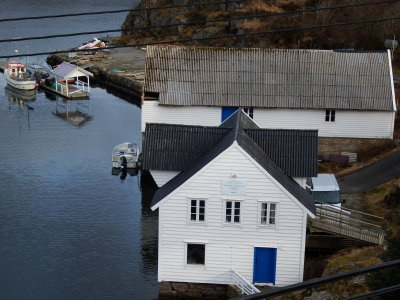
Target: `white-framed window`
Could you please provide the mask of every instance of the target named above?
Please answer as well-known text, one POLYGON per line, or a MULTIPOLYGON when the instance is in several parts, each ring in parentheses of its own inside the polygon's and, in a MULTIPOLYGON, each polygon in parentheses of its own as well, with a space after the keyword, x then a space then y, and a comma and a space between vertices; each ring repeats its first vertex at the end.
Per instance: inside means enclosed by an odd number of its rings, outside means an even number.
POLYGON ((234 224, 240 224, 241 222, 241 205, 242 205, 241 201, 227 200, 225 202, 225 223, 234 224))
POLYGON ((269 202, 260 202, 259 224, 262 225, 276 225, 277 219, 277 203, 269 202))
POLYGON ((254 113, 254 109, 251 107, 244 107, 243 109, 244 113, 248 115, 251 119, 253 119, 254 113))
POLYGON ((205 222, 205 214, 206 200, 202 199, 190 199, 189 204, 190 202, 190 207, 189 220, 193 222, 205 222))
POLYGON ((206 243, 192 243, 188 242, 187 244, 186 242, 186 264, 189 265, 197 265, 204 266, 205 264, 206 243))
POLYGON ((325 117, 325 121, 328 122, 335 122, 335 110, 326 110, 325 117))

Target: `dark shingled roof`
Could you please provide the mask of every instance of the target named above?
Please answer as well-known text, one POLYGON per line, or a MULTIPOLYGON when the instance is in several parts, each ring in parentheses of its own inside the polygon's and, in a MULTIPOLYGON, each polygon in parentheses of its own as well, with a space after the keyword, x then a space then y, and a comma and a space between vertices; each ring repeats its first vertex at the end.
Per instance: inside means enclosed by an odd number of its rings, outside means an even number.
POLYGON ((205 127, 181 125, 155 124, 147 124, 143 149, 143 168, 150 170, 184 171, 192 166, 193 162, 213 147, 233 128, 239 125, 252 139, 274 162, 279 167, 288 175, 292 177, 315 177, 317 173, 317 144, 318 132, 315 130, 291 130, 269 129, 261 129, 244 113, 240 109, 218 127, 205 127))
MULTIPOLYGON (((155 192, 151 206, 155 205, 180 186, 236 141, 248 154, 270 174, 290 193, 311 212, 315 214, 315 208, 314 201, 311 195, 276 165, 258 144, 249 135, 243 126, 254 128, 258 127, 253 122, 248 122, 249 118, 244 118, 242 111, 238 111, 231 116, 229 121, 224 124, 228 128, 218 127, 204 127, 158 124, 151 124, 150 128, 153 131, 149 139, 147 136, 149 127, 146 127, 146 139, 143 153, 144 157, 143 165, 145 169, 149 169, 149 154, 158 155, 158 152, 148 152, 147 149, 154 149, 154 143, 157 149, 165 148, 171 150, 174 146, 182 144, 181 142, 175 143, 176 139, 171 138, 168 133, 168 128, 174 133, 179 133, 198 132, 200 136, 209 130, 215 134, 213 141, 209 143, 202 149, 209 148, 202 155, 199 151, 195 151, 191 154, 182 154, 186 159, 189 157, 196 157, 189 163, 185 169, 181 169, 182 172, 176 176, 155 192), (156 136, 163 140, 163 136, 169 142, 165 144, 153 138, 156 136), (161 128, 164 135, 154 135, 157 131, 157 127, 161 128), (220 137, 218 141, 217 135, 220 137)), ((197 149, 195 145, 189 145, 186 149, 197 149)), ((196 139, 190 139, 185 141, 189 144, 196 139)), ((309 139, 309 144, 313 141, 316 146, 316 140, 309 139)), ((186 138, 185 134, 179 137, 186 138)), ((288 157, 293 161, 295 158, 288 157)), ((300 130, 295 132, 301 132, 300 130)))
POLYGON ((157 170, 180 171, 185 170, 189 167, 201 156, 208 151, 224 137, 230 130, 229 128, 204 127, 196 126, 176 125, 166 124, 146 124, 145 138, 143 145, 143 168, 150 170, 157 170))
POLYGON ((273 108, 329 109, 394 111, 394 96, 392 91, 391 62, 387 51, 342 51, 301 49, 225 48, 178 46, 149 46, 147 52, 144 92, 159 93, 160 105, 197 106, 219 106, 273 108))
POLYGON ((229 118, 235 118, 236 124, 224 137, 207 152, 192 163, 191 167, 188 168, 176 176, 162 187, 158 189, 154 195, 151 206, 154 206, 172 192, 180 186, 236 141, 248 154, 270 174, 290 193, 305 207, 312 213, 315 214, 315 206, 313 197, 297 183, 280 169, 269 157, 263 150, 245 131, 240 121, 240 113, 236 113, 229 118))

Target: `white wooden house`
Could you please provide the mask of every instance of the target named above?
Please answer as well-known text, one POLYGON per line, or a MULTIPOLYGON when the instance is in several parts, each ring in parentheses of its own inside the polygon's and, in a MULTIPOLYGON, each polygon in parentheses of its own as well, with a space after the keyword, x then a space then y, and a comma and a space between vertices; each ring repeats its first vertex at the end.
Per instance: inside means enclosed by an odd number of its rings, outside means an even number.
POLYGON ((148 169, 156 180, 160 180, 160 172, 175 176, 164 184, 156 191, 152 203, 152 210, 159 209, 159 236, 158 281, 224 284, 233 284, 233 272, 237 272, 251 283, 265 283, 280 286, 303 281, 303 272, 307 216, 314 217, 315 208, 312 196, 292 178, 313 176, 316 172, 317 132, 301 130, 271 130, 259 129, 243 112, 236 112, 218 127, 211 127, 159 124, 147 124, 143 149, 143 168, 148 169))
POLYGON ((142 105, 142 132, 148 123, 183 124, 188 125, 216 126, 239 107, 244 109, 261 128, 292 129, 317 129, 320 137, 343 138, 392 139, 396 107, 390 51, 281 50, 277 49, 214 48, 171 46, 149 46, 147 52, 145 81, 142 105))

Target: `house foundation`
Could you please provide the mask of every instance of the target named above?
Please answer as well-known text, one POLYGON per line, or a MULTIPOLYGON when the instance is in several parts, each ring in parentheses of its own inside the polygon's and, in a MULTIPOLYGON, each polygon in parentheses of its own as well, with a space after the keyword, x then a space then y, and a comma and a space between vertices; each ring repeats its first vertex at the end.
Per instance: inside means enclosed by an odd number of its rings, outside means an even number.
POLYGON ((161 300, 174 300, 178 299, 193 300, 223 300, 235 297, 240 296, 240 291, 233 286, 229 285, 217 284, 193 283, 185 282, 176 282, 164 281, 160 283, 159 298, 161 300))

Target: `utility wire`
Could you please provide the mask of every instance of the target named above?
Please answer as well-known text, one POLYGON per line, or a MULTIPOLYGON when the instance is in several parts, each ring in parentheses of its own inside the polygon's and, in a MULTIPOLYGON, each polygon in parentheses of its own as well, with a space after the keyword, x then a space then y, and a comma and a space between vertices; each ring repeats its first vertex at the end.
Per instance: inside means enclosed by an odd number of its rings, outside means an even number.
POLYGON ((298 14, 323 11, 340 9, 354 7, 366 6, 384 4, 399 2, 399 0, 386 0, 376 2, 360 3, 344 5, 327 7, 319 8, 314 8, 275 13, 261 14, 250 15, 234 17, 227 18, 213 19, 199 21, 180 23, 161 25, 146 26, 140 27, 134 27, 126 29, 114 29, 98 31, 92 31, 62 34, 42 36, 19 38, 6 39, 0 40, 0 43, 9 42, 17 42, 22 41, 44 39, 75 36, 104 33, 119 32, 133 30, 146 30, 151 29, 171 27, 182 26, 186 26, 209 23, 218 22, 222 22, 253 18, 270 17, 288 15, 298 14))
POLYGON ((184 7, 199 6, 218 4, 225 4, 237 2, 241 2, 244 0, 225 0, 223 1, 207 2, 203 2, 186 4, 170 6, 166 6, 150 7, 148 8, 144 7, 132 9, 113 10, 105 11, 92 12, 76 13, 67 14, 51 15, 40 16, 30 17, 10 18, 4 19, 0 19, 0 22, 20 21, 27 20, 47 19, 52 18, 57 18, 70 17, 81 16, 92 15, 109 14, 127 12, 141 11, 145 11, 161 9, 182 8, 184 7))
POLYGON ((400 20, 400 17, 394 17, 390 18, 370 19, 360 21, 339 23, 330 24, 315 26, 305 27, 301 27, 278 29, 268 31, 256 32, 251 32, 239 34, 218 36, 214 37, 194 38, 190 39, 172 40, 154 42, 131 44, 133 45, 112 46, 105 48, 84 49, 80 50, 76 49, 66 50, 61 50, 49 52, 32 53, 32 54, 0 56, 0 58, 9 58, 45 55, 54 54, 74 52, 101 51, 105 49, 129 48, 134 47, 141 47, 149 45, 166 44, 186 42, 199 41, 212 40, 219 39, 236 38, 248 36, 262 35, 278 33, 299 31, 306 30, 311 30, 336 27, 381 22, 388 21, 400 20))

